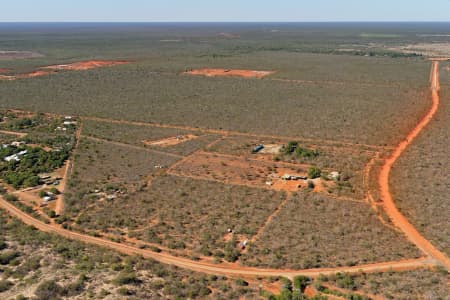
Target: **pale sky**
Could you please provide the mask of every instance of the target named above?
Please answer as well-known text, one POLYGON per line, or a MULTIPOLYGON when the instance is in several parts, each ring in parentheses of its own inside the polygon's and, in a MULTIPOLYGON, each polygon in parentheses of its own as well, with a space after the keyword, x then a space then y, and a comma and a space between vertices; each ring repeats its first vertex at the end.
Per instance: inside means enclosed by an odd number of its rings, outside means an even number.
POLYGON ((2 0, 0 7, 0 22, 129 22, 265 22, 340 21, 431 21, 450 22, 450 0, 305 0, 198 0, 2 0))

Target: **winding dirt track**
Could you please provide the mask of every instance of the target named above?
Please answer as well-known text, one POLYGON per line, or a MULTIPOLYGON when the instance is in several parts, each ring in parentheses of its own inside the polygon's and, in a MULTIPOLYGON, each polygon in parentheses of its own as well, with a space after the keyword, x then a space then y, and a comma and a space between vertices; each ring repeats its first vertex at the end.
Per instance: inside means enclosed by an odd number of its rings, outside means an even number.
POLYGON ((21 138, 25 137, 27 134, 28 133, 24 133, 16 132, 12 131, 0 130, 0 134, 13 135, 18 137, 21 138))
POLYGON ((352 267, 330 268, 299 270, 261 269, 257 268, 244 267, 234 264, 217 264, 195 261, 186 258, 178 257, 165 253, 159 253, 148 250, 135 247, 67 230, 59 226, 51 224, 46 224, 25 213, 7 201, 0 197, 0 206, 6 210, 12 215, 18 218, 25 223, 33 226, 42 231, 57 234, 72 239, 87 243, 109 248, 128 255, 140 255, 146 258, 150 258, 165 264, 169 264, 194 271, 210 274, 233 276, 284 276, 290 278, 299 275, 303 275, 312 277, 316 277, 321 274, 328 275, 340 272, 357 273, 361 271, 368 272, 378 272, 394 270, 407 270, 435 266, 434 260, 428 258, 424 258, 362 265, 352 267))
POLYGON ((417 231, 397 209, 389 191, 389 174, 393 164, 411 142, 429 122, 437 110, 439 102, 438 62, 433 62, 433 75, 431 88, 432 92, 433 104, 430 110, 408 136, 406 140, 397 146, 390 157, 386 160, 379 177, 379 183, 385 210, 395 225, 399 227, 412 242, 418 246, 428 257, 416 259, 361 265, 348 267, 296 270, 264 269, 245 267, 234 264, 215 264, 178 257, 165 253, 157 253, 152 251, 114 242, 107 240, 67 230, 55 224, 46 224, 25 213, 7 201, 0 197, 0 206, 25 223, 33 226, 42 231, 53 233, 72 239, 112 249, 125 254, 134 255, 134 254, 153 259, 162 263, 170 264, 191 270, 211 274, 217 274, 229 276, 283 276, 291 278, 298 275, 304 275, 314 277, 323 274, 332 274, 338 272, 356 273, 361 271, 368 272, 378 272, 396 270, 407 270, 434 266, 438 262, 450 269, 450 261, 445 255, 436 249, 423 237, 417 231))
POLYGON ((443 253, 437 249, 415 229, 413 225, 402 215, 396 206, 389 189, 389 176, 393 165, 405 150, 431 120, 437 111, 439 104, 439 91, 440 87, 439 80, 439 65, 438 61, 433 61, 430 79, 431 83, 432 103, 431 109, 428 112, 416 126, 408 135, 405 140, 400 143, 395 149, 389 158, 385 162, 381 170, 379 177, 379 183, 381 195, 383 202, 383 206, 386 212, 393 222, 406 236, 413 243, 426 254, 440 263, 448 270, 450 270, 450 259, 443 253))

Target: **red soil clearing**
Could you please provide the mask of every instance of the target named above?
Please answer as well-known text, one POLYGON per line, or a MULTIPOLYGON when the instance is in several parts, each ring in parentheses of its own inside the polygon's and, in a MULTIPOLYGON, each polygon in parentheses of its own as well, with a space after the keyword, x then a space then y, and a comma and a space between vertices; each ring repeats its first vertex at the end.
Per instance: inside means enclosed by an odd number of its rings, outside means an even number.
POLYGON ((414 227, 400 212, 396 206, 389 189, 389 177, 391 169, 394 164, 404 151, 420 133, 433 117, 438 109, 439 103, 439 63, 434 60, 432 67, 431 85, 432 99, 432 105, 429 111, 408 135, 405 140, 400 143, 395 149, 391 156, 387 159, 382 167, 379 177, 379 183, 381 195, 386 212, 396 226, 401 229, 411 242, 412 242, 425 253, 438 261, 450 271, 450 259, 443 253, 437 249, 414 228, 414 227))
MULTIPOLYGON (((26 78, 30 78, 48 75, 53 74, 60 70, 86 70, 98 68, 125 64, 129 62, 123 61, 86 61, 84 62, 78 62, 70 64, 65 64, 42 67, 38 70, 28 73, 9 76, 4 75, 0 75, 0 80, 13 80, 26 78)), ((0 73, 4 70, 5 72, 9 71, 6 69, 0 69, 0 73)))
MULTIPOLYGON (((307 176, 307 170, 310 166, 308 165, 284 163, 265 160, 251 159, 244 157, 198 151, 198 152, 186 157, 168 169, 167 173, 172 175, 214 181, 229 184, 282 191, 297 191, 302 188, 307 188, 307 180, 282 180, 281 177, 285 174, 301 176, 307 176)), ((319 192, 324 190, 323 184, 319 178, 314 180, 316 187, 314 191, 319 192)))
POLYGON ((175 145, 191 140, 198 138, 198 136, 190 134, 186 135, 179 136, 173 137, 171 137, 159 140, 153 141, 149 140, 145 140, 142 142, 146 145, 153 146, 167 147, 175 145))
POLYGON ((77 62, 69 64, 65 64, 55 65, 44 67, 41 69, 60 70, 87 70, 96 68, 112 66, 125 64, 129 63, 126 61, 86 61, 82 62, 77 62))
POLYGON ((48 75, 54 73, 52 72, 47 71, 43 71, 37 70, 39 71, 35 71, 25 74, 17 75, 16 78, 30 78, 42 76, 48 75))
POLYGON ((0 73, 6 73, 10 71, 9 69, 4 68, 0 68, 0 73))
POLYGON ((206 69, 198 69, 185 72, 186 74, 193 75, 200 75, 210 77, 223 76, 232 77, 255 78, 260 78, 276 73, 273 71, 261 71, 249 70, 227 69, 210 69, 204 68, 206 69))

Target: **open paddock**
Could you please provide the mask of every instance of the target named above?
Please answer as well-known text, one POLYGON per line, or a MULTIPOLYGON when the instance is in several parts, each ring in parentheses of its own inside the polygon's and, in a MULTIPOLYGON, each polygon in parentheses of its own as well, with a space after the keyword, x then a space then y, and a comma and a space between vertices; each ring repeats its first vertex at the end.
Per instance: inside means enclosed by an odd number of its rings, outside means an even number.
MULTIPOLYGON (((309 165, 292 164, 252 159, 206 152, 199 152, 187 157, 169 169, 168 173, 175 175, 215 181, 229 184, 258 187, 265 189, 270 189, 292 191, 296 191, 300 187, 304 189, 307 185, 305 180, 295 180, 287 181, 280 179, 284 174, 288 174, 303 177, 307 177, 309 165)), ((327 184, 322 182, 318 184, 327 184)))
POLYGON ((341 187, 341 189, 334 189, 332 192, 352 197, 363 198, 365 193, 363 183, 364 171, 365 167, 369 162, 377 153, 375 149, 356 145, 352 146, 338 143, 325 143, 298 140, 301 147, 312 150, 317 150, 320 154, 314 157, 288 156, 281 153, 265 153, 261 151, 255 154, 252 153, 252 149, 257 145, 286 145, 290 140, 239 136, 231 136, 221 140, 206 149, 210 152, 225 155, 237 156, 247 159, 252 159, 267 160, 268 163, 276 163, 276 161, 292 163, 303 165, 313 165, 323 170, 336 171, 340 173, 347 183, 347 187, 341 187))

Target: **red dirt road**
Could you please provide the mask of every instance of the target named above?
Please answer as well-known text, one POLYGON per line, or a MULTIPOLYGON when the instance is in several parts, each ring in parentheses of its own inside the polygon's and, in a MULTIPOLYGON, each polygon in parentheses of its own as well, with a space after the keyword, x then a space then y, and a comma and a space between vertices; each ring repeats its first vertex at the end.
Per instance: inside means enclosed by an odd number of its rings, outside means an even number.
POLYGON ((1 134, 12 135, 16 136, 20 138, 22 138, 26 136, 27 134, 28 133, 24 133, 12 131, 0 130, 0 132, 1 134))
POLYGON ((431 85, 432 101, 432 105, 429 111, 401 143, 396 147, 391 156, 387 159, 382 167, 379 177, 379 183, 381 195, 383 202, 383 206, 386 212, 394 224, 396 226, 405 234, 407 238, 426 254, 437 261, 449 270, 450 270, 450 259, 443 253, 437 249, 415 229, 413 225, 402 215, 396 206, 389 189, 389 176, 393 165, 406 149, 419 134, 435 115, 439 105, 439 63, 435 60, 432 65, 431 85))
POLYGON ((290 278, 300 275, 315 277, 319 276, 320 274, 329 275, 339 272, 357 273, 361 271, 368 272, 379 272, 395 270, 401 271, 435 266, 434 260, 425 258, 362 265, 350 267, 330 268, 299 270, 257 269, 259 268, 244 267, 234 264, 217 264, 190 260, 185 258, 173 256, 166 253, 159 253, 144 249, 142 249, 128 245, 67 230, 59 226, 52 224, 46 224, 25 213, 7 201, 0 197, 0 206, 6 210, 13 216, 18 218, 26 224, 33 226, 42 231, 56 234, 71 239, 112 249, 128 255, 142 255, 143 257, 153 259, 162 263, 169 264, 194 271, 210 274, 232 276, 282 276, 290 278))

